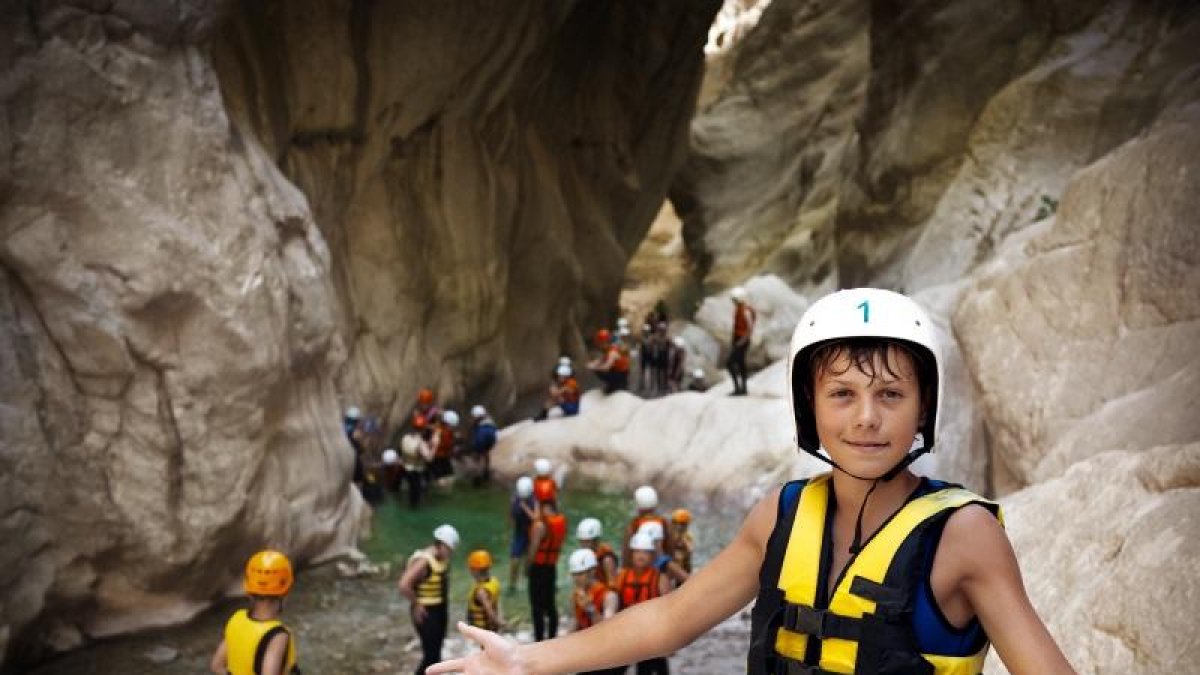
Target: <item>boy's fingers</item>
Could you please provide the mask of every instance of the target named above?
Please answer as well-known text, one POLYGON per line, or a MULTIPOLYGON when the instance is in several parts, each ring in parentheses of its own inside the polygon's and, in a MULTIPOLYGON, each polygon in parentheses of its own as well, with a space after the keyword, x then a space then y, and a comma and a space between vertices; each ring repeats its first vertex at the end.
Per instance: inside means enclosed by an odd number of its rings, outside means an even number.
POLYGON ((428 667, 424 672, 428 675, 434 675, 451 673, 464 671, 466 659, 460 658, 439 663, 428 667))

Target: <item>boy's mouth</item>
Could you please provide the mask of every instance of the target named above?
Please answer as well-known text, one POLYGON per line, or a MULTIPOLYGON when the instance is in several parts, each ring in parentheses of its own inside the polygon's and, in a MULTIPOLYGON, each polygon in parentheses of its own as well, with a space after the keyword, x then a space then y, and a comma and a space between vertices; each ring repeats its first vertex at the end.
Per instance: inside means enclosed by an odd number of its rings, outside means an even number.
POLYGON ((875 450, 887 448, 890 443, 884 442, 851 441, 846 439, 845 443, 853 447, 870 450, 875 450))

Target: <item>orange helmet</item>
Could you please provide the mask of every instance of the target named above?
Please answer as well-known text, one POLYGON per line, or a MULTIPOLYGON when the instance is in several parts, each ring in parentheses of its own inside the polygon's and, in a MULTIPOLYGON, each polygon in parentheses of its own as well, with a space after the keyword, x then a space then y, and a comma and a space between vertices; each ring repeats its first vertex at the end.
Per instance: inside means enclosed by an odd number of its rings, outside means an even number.
POLYGON ((539 502, 548 502, 556 500, 556 484, 552 479, 535 480, 534 491, 534 497, 539 502))
POLYGON ((477 550, 470 553, 467 559, 468 568, 472 570, 480 570, 490 568, 492 564, 492 559, 489 552, 485 550, 477 550))
POLYGON ((434 400, 434 393, 431 389, 423 388, 419 390, 417 397, 418 403, 423 406, 428 406, 433 404, 434 400))
POLYGON ((681 508, 674 511, 672 515, 672 521, 676 523, 683 524, 691 523, 691 513, 686 509, 681 508))
POLYGON ((253 555, 246 565, 243 588, 248 594, 260 596, 283 596, 288 593, 293 583, 293 572, 291 564, 286 555, 278 551, 272 550, 263 550, 253 555))
POLYGON ((609 330, 605 329, 599 329, 595 335, 595 343, 600 347, 606 347, 611 341, 611 334, 609 330))
POLYGON ((416 413, 413 417, 412 423, 413 427, 417 430, 423 430, 427 425, 427 421, 425 416, 416 413))

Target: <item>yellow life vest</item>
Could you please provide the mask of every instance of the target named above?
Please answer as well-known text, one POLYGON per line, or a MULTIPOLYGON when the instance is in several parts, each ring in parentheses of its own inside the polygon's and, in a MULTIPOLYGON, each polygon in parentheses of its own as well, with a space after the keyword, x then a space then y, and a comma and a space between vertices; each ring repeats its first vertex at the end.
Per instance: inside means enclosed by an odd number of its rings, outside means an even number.
POLYGON ((494 577, 490 577, 483 582, 477 581, 472 588, 468 598, 467 617, 470 625, 490 630, 495 630, 496 626, 490 625, 483 605, 478 602, 477 597, 479 590, 486 591, 493 610, 499 613, 498 602, 500 591, 500 582, 494 577))
POLYGON ((416 589, 417 600, 420 605, 430 606, 444 604, 446 601, 449 583, 448 576, 449 561, 440 561, 432 554, 422 549, 413 553, 409 560, 409 564, 418 559, 427 562, 429 569, 429 573, 416 589))
POLYGON ((263 659, 270 639, 280 632, 288 633, 289 638, 284 673, 292 673, 296 668, 297 662, 295 640, 288 629, 278 620, 257 621, 251 618, 246 610, 242 609, 234 613, 225 626, 224 636, 227 653, 227 670, 232 675, 258 675, 261 671, 263 659))
POLYGON ((830 474, 824 474, 810 479, 801 492, 776 585, 783 595, 783 618, 774 641, 774 652, 784 661, 786 673, 929 673, 937 675, 976 675, 981 672, 988 645, 968 657, 918 653, 911 626, 913 564, 918 547, 912 538, 919 536, 923 525, 943 513, 975 502, 988 507, 1000 518, 999 506, 959 487, 946 487, 909 501, 853 556, 839 579, 826 609, 816 609, 823 551, 832 543, 825 540, 827 509, 830 499, 830 474), (820 640, 819 664, 804 665, 810 639, 820 640))

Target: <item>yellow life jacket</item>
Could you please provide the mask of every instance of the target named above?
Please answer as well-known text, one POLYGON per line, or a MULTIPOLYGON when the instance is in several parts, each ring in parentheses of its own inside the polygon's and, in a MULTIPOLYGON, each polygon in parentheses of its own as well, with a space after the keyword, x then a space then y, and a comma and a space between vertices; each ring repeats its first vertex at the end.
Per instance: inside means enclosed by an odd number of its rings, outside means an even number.
POLYGON ((478 602, 477 597, 478 592, 482 590, 486 592, 492 607, 494 611, 499 612, 498 603, 500 592, 500 582, 494 577, 490 577, 484 581, 476 581, 470 592, 468 599, 467 616, 470 625, 494 631, 497 627, 490 624, 483 605, 478 602))
MULTIPOLYGON (((989 508, 1002 520, 998 505, 959 487, 943 487, 909 501, 853 556, 837 582, 826 609, 817 606, 825 550, 832 544, 825 538, 828 505, 830 501, 830 474, 824 474, 810 479, 800 492, 774 591, 782 595, 781 614, 773 642, 775 668, 754 664, 753 636, 750 669, 751 673, 826 674, 871 674, 976 675, 981 672, 988 644, 969 657, 919 653, 911 622, 919 542, 923 527, 950 511, 975 502, 989 508)), ((770 645, 769 634, 758 639, 770 645)))
POLYGON ((409 564, 418 559, 423 560, 428 564, 429 573, 416 589, 417 600, 420 605, 430 606, 444 604, 447 597, 449 581, 448 576, 449 561, 440 561, 431 553, 422 549, 413 553, 409 560, 409 564))
POLYGON ((280 632, 288 633, 289 638, 284 673, 295 672, 297 662, 295 640, 284 624, 278 620, 257 621, 251 618, 246 610, 242 609, 234 613, 225 626, 224 636, 227 652, 227 670, 232 675, 257 675, 261 672, 263 659, 270 640, 280 632))

